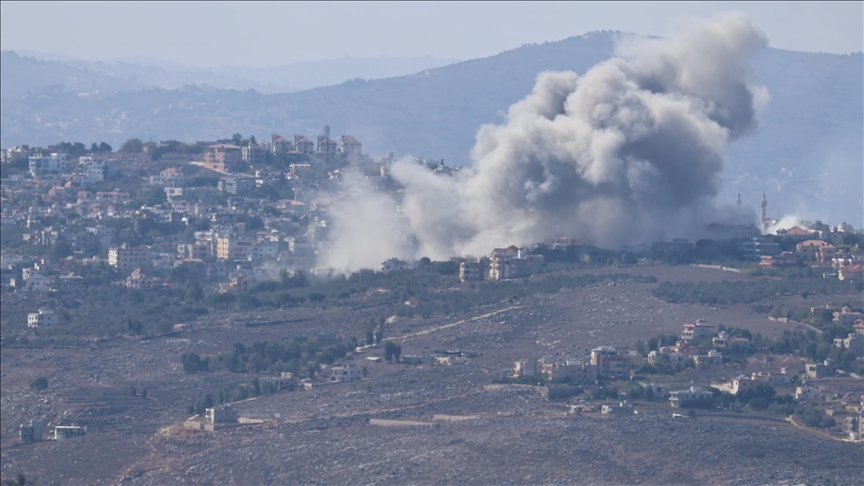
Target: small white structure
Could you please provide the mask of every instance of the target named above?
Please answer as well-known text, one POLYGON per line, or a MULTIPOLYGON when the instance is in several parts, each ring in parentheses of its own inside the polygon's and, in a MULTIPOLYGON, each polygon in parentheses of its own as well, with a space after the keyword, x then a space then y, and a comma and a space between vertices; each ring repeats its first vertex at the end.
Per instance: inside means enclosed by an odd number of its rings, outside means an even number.
POLYGON ((669 400, 672 407, 677 408, 683 405, 694 402, 707 401, 714 395, 709 391, 703 391, 701 387, 696 386, 692 386, 687 390, 682 390, 670 392, 669 400))
POLYGON ((59 322, 56 314, 54 310, 42 308, 38 310, 38 312, 28 314, 28 327, 32 328, 56 326, 59 322))
POLYGON ((821 392, 817 388, 805 385, 796 387, 795 398, 797 400, 817 400, 821 398, 821 392))
POLYGON ((353 363, 346 363, 344 366, 332 367, 330 371, 330 382, 339 382, 337 383, 363 380, 362 379, 365 373, 365 368, 359 366, 353 363))
POLYGON ((54 435, 54 440, 64 440, 75 437, 86 436, 86 427, 74 426, 55 426, 54 435))

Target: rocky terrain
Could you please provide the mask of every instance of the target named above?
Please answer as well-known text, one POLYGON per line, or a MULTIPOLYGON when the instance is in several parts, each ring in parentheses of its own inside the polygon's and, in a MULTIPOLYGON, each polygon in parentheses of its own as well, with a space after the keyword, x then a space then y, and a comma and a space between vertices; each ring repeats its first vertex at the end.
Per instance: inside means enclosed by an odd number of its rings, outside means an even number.
MULTIPOLYGON (((179 357, 187 351, 207 355, 228 351, 234 342, 251 342, 312 332, 361 337, 365 320, 391 313, 392 309, 298 309, 249 315, 223 315, 193 324, 172 336, 147 339, 119 338, 95 341, 85 348, 4 347, 0 360, 2 480, 12 479, 19 471, 38 484, 280 484, 284 483, 473 484, 682 484, 705 483, 762 484, 859 484, 864 456, 861 445, 836 440, 790 424, 782 416, 750 412, 699 411, 693 419, 675 419, 667 402, 635 402, 636 415, 603 416, 598 413, 570 414, 566 401, 550 401, 528 386, 488 386, 510 370, 513 360, 546 356, 586 358, 592 347, 607 344, 624 349, 658 334, 678 334, 682 324, 702 317, 712 323, 743 327, 771 336, 801 324, 769 321, 746 306, 712 307, 668 304, 649 295, 654 284, 620 283, 534 296, 456 317, 396 320, 387 327, 386 336, 402 344, 402 355, 427 354, 439 349, 472 350, 480 356, 446 365, 413 366, 365 360, 384 353, 379 346, 347 358, 368 368, 367 380, 343 384, 315 383, 310 390, 278 392, 234 404, 241 415, 264 417, 259 421, 209 433, 182 428, 188 404, 226 387, 252 381, 254 373, 184 373, 179 357), (88 435, 63 442, 18 443, 18 425, 40 416, 49 424, 87 425, 88 435), (49 389, 37 393, 27 386, 38 375, 49 379, 49 389), (236 324, 238 319, 283 322, 272 326, 247 327, 236 324)), ((771 362, 682 373, 666 379, 675 385, 704 384, 754 370, 796 363, 794 358, 773 357, 771 362)), ((693 267, 654 267, 637 270, 665 280, 685 281, 745 279, 737 274, 693 267)), ((837 390, 854 391, 861 383, 838 378, 837 390)), ((599 404, 579 395, 571 403, 599 404)), ((818 305, 826 299, 812 295, 807 303, 818 305)))

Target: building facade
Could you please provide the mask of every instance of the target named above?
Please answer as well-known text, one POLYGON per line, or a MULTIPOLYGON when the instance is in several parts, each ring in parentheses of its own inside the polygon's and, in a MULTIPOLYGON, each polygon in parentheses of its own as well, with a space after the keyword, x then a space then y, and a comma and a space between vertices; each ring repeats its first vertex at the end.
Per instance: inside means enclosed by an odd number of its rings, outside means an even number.
POLYGON ((28 327, 32 328, 57 326, 59 322, 58 318, 54 310, 48 309, 39 309, 37 312, 28 314, 28 327))

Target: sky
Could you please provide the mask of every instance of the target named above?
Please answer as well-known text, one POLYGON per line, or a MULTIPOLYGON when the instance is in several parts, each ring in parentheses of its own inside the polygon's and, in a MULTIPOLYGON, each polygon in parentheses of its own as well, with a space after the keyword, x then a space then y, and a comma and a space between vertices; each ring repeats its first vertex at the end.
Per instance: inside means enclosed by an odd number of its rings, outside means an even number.
POLYGON ((311 2, 307 3, 235 2, 24 2, 1 1, 0 6, 0 49, 49 53, 89 60, 107 60, 132 57, 157 59, 200 66, 272 66, 304 61, 346 57, 430 57, 463 60, 494 55, 527 43, 555 41, 597 30, 615 30, 647 35, 669 36, 689 19, 732 10, 747 12, 756 24, 768 34, 771 47, 800 51, 842 54, 864 50, 864 2, 640 2, 630 3, 500 2, 311 2))

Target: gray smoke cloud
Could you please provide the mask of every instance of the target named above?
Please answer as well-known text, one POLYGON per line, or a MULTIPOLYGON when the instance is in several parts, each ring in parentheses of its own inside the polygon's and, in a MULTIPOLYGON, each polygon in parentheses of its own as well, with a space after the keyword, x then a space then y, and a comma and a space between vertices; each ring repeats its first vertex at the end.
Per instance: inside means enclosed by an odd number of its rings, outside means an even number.
MULTIPOLYGON (((526 245, 563 236, 577 237, 586 242, 609 247, 655 240, 661 235, 695 235, 708 222, 752 222, 756 216, 713 204, 729 143, 757 128, 755 107, 768 97, 762 86, 748 86, 745 81, 747 58, 768 43, 765 35, 742 14, 729 14, 695 24, 675 38, 630 41, 619 45, 616 57, 596 65, 580 77, 575 72, 546 72, 539 74, 532 93, 509 108, 504 124, 481 126, 471 156, 475 164, 451 178, 439 176, 407 160, 394 164, 391 175, 404 186, 399 212, 391 213, 385 229, 378 218, 376 231, 400 236, 400 243, 386 245, 399 250, 390 256, 442 258, 486 254, 494 247, 511 244, 526 245)), ((331 254, 342 251, 344 242, 359 238, 337 222, 331 230, 340 235, 330 246, 331 254)), ((335 267, 347 270, 381 264, 341 252, 344 257, 335 267)))

